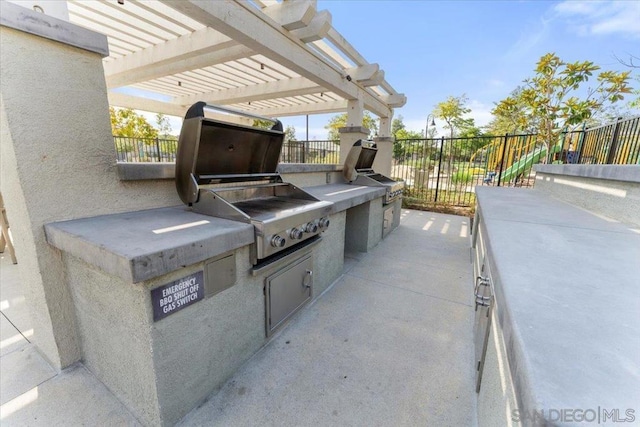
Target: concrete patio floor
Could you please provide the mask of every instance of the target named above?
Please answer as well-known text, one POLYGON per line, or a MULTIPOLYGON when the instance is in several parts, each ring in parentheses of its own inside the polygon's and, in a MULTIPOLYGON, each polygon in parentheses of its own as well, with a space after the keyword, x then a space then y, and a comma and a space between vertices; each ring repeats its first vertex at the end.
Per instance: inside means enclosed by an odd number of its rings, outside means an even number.
MULTIPOLYGON (((475 426, 476 400, 474 382, 472 325, 473 319, 468 218, 403 209, 401 225, 368 254, 347 254, 344 275, 310 306, 303 310, 257 354, 251 359, 208 401, 187 415, 179 424, 185 426, 325 425, 358 426, 420 425, 475 426)), ((136 419, 81 363, 58 374, 42 359, 28 339, 31 333, 17 274, 17 267, 11 264, 7 254, 2 254, 0 299, 2 303, 1 338, 0 425, 138 425, 136 419)))

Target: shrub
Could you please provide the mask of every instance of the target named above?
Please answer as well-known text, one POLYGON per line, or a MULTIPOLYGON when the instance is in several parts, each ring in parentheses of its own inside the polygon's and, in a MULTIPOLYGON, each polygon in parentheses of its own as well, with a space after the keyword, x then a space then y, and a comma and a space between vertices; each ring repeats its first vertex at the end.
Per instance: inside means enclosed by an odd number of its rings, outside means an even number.
POLYGON ((468 171, 459 171, 452 175, 451 179, 454 184, 466 184, 472 181, 472 174, 468 171))

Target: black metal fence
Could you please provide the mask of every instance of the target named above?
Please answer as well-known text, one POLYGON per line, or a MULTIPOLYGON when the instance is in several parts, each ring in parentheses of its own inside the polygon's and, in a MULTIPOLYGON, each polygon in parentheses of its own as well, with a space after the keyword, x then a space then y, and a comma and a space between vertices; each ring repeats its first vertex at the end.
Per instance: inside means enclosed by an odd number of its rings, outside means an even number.
POLYGON ((405 181, 405 201, 410 205, 437 203, 458 206, 473 206, 475 202, 475 187, 479 185, 532 187, 535 179, 534 165, 541 163, 620 164, 640 164, 640 117, 635 117, 595 128, 564 132, 556 145, 549 147, 535 134, 492 136, 482 136, 470 138, 452 138, 395 140, 391 177, 405 181))
POLYGON ((616 122, 594 128, 568 133, 565 138, 565 150, 570 144, 575 147, 576 157, 575 163, 588 164, 640 164, 640 116, 624 120, 619 118, 616 122))
POLYGON ((532 186, 531 168, 545 153, 535 135, 506 135, 501 137, 483 136, 471 138, 446 138, 406 140, 396 140, 394 144, 394 152, 391 177, 405 181, 405 200, 410 204, 438 203, 459 206, 472 206, 475 202, 475 189, 477 185, 532 186))
MULTIPOLYGON (((421 204, 436 203, 458 206, 471 206, 475 204, 475 186, 482 185, 532 187, 534 180, 533 165, 546 162, 592 164, 640 164, 640 116, 594 128, 564 132, 556 145, 548 148, 535 134, 492 136, 482 136, 467 138, 447 138, 395 140, 393 148, 392 177, 406 182, 405 200, 410 204, 421 204)), ((118 162, 175 162, 177 139, 155 139, 114 137, 118 162)), ((340 164, 338 141, 323 140, 319 141, 285 141, 279 162, 292 163, 313 163, 340 164)))
POLYGON ((341 163, 339 158, 340 150, 339 141, 325 140, 315 140, 311 141, 285 141, 281 153, 280 162, 291 163, 311 163, 334 164, 341 163))
MULTIPOLYGON (((121 162, 175 162, 177 147, 177 139, 147 138, 135 138, 114 136, 117 160, 121 162)), ((293 163, 311 163, 338 164, 340 149, 338 141, 326 140, 316 140, 312 141, 285 141, 281 153, 280 162, 293 163)))
POLYGON ((124 162, 175 162, 177 147, 177 139, 143 138, 135 138, 114 136, 114 140, 116 151, 117 161, 124 162))

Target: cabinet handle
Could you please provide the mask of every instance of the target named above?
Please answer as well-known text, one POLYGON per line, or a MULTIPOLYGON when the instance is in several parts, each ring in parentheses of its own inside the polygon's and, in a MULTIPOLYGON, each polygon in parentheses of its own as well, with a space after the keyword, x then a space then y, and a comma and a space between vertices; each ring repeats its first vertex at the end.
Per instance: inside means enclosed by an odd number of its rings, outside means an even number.
POLYGON ((304 276, 302 284, 304 288, 310 288, 311 286, 311 281, 313 273, 312 270, 306 270, 305 276, 304 276))
POLYGON ((475 299, 476 307, 481 306, 488 307, 490 304, 490 297, 488 297, 476 296, 476 301, 475 299))
POLYGON ((488 286, 490 282, 488 278, 486 277, 481 276, 477 276, 475 283, 474 290, 474 294, 478 295, 479 287, 482 286, 488 286))
POLYGON ((475 302, 476 306, 476 311, 478 306, 482 306, 487 307, 490 305, 490 296, 484 296, 480 295, 479 291, 480 286, 489 286, 490 284, 489 278, 480 276, 476 277, 476 283, 474 289, 475 302))

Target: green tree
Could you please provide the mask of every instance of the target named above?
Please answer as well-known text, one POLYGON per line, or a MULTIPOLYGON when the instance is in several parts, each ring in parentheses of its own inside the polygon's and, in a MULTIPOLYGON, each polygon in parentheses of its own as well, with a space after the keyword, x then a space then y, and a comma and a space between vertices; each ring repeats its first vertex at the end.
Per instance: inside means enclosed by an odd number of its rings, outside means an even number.
POLYGON ((589 61, 565 62, 553 53, 547 53, 540 58, 536 65, 534 77, 524 80, 525 88, 522 92, 522 99, 530 115, 537 120, 537 132, 547 148, 549 161, 552 155, 551 150, 552 145, 559 137, 564 128, 579 124, 591 118, 604 107, 623 99, 623 94, 630 93, 629 78, 630 72, 601 71, 597 76, 595 87, 584 88, 583 83, 587 82, 600 67, 589 61))
MULTIPOLYGON (((328 140, 339 141, 340 138, 339 133, 339 128, 346 127, 347 121, 347 113, 342 113, 344 114, 337 115, 331 118, 329 122, 325 127, 328 131, 328 140)), ((370 133, 368 138, 371 138, 377 134, 378 127, 375 119, 371 115, 368 111, 364 111, 363 117, 362 126, 368 129, 370 133)))
POLYGON ((513 134, 522 133, 530 133, 535 132, 537 119, 531 116, 522 95, 525 87, 518 86, 508 97, 498 103, 491 112, 495 118, 486 126, 488 132, 493 135, 503 135, 507 133, 513 134))
MULTIPOLYGON (((640 75, 636 73, 634 79, 638 84, 632 92, 634 96, 628 103, 628 108, 635 110, 631 115, 637 115, 637 109, 640 109, 640 75)), ((627 67, 636 71, 640 69, 640 57, 633 55, 629 54, 629 58, 626 60, 621 59, 614 55, 618 62, 627 67)))
POLYGON ((461 139, 456 142, 457 146, 455 151, 459 153, 460 157, 468 160, 475 152, 489 142, 483 133, 482 129, 475 126, 475 121, 471 118, 468 125, 461 129, 458 135, 461 139))
POLYGON ((285 141, 297 141, 295 127, 291 125, 287 125, 284 132, 285 132, 285 141))
POLYGON ((168 117, 162 113, 157 113, 155 117, 156 121, 156 127, 160 136, 165 139, 169 139, 172 128, 168 117))
MULTIPOLYGON (((464 94, 457 97, 450 96, 444 101, 437 104, 433 112, 434 116, 445 121, 446 125, 444 127, 450 130, 450 137, 453 139, 457 132, 462 129, 467 128, 473 125, 473 119, 463 117, 472 111, 467 107, 468 97, 464 94)), ((447 168, 447 173, 450 177, 452 164, 452 154, 453 140, 449 144, 447 168)))
POLYGON ((407 130, 406 126, 403 122, 403 118, 400 114, 397 118, 393 119, 391 127, 391 133, 394 138, 393 153, 394 158, 398 160, 403 161, 408 154, 410 154, 410 147, 406 146, 413 140, 420 140, 424 138, 421 132, 411 131, 407 130))
POLYGON ((158 138, 158 130, 153 127, 146 119, 145 117, 137 113, 131 109, 118 109, 111 107, 109 108, 113 135, 116 136, 136 138, 158 138))

